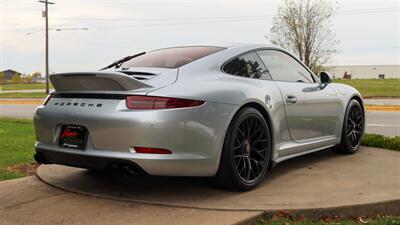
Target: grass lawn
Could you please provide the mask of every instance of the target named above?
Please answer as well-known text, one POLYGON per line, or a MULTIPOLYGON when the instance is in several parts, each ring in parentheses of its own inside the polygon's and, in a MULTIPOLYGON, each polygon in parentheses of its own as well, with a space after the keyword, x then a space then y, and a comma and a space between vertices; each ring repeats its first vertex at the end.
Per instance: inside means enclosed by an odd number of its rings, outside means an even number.
MULTIPOLYGON (((41 89, 45 90, 45 83, 23 83, 21 84, 1 84, 0 87, 1 87, 3 91, 14 90, 26 90, 37 89, 41 89)), ((50 88, 52 88, 51 82, 50 84, 50 88)))
POLYGON ((33 92, 31 93, 6 93, 0 94, 0 98, 33 98, 44 99, 46 96, 46 94, 41 92, 33 92))
POLYGON ((348 220, 334 219, 312 220, 306 219, 300 219, 294 220, 282 218, 278 219, 265 220, 261 220, 256 223, 256 225, 360 225, 364 224, 373 225, 399 225, 400 223, 400 217, 376 217, 378 218, 370 219, 353 219, 355 220, 346 219, 348 220))
POLYGON ((354 87, 358 90, 359 90, 363 97, 400 97, 400 79, 356 79, 350 80, 336 79, 332 82, 337 83, 341 83, 349 85, 354 87))
POLYGON ((25 176, 31 171, 31 167, 35 167, 32 164, 34 161, 33 157, 34 151, 35 133, 34 135, 33 121, 28 119, 12 119, 0 118, 0 180, 12 179, 25 176))

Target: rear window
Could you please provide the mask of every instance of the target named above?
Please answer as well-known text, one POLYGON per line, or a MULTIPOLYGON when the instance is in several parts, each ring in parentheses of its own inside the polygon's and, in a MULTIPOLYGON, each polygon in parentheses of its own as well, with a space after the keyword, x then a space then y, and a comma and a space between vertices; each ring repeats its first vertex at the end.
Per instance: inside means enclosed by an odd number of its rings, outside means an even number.
POLYGON ((219 47, 198 46, 194 47, 182 47, 163 49, 152 51, 145 54, 132 59, 122 64, 121 67, 152 67, 171 68, 175 68, 180 67, 186 64, 198 59, 217 52, 223 50, 224 48, 219 47))

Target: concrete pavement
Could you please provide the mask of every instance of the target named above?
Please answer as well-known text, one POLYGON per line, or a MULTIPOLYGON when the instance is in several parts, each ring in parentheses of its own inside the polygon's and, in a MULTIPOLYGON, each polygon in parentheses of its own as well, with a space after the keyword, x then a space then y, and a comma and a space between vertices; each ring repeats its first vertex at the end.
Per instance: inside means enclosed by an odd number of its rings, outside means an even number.
POLYGON ((0 225, 26 224, 35 225, 73 224, 92 225, 126 224, 135 225, 228 225, 250 220, 256 216, 260 215, 261 212, 251 212, 247 211, 241 212, 204 210, 196 209, 169 207, 110 200, 75 194, 57 189, 46 184, 37 179, 37 177, 30 177, 0 182, 0 225))
POLYGON ((400 152, 366 147, 362 147, 357 154, 349 155, 336 155, 328 149, 320 152, 286 161, 276 166, 267 176, 264 183, 257 188, 247 192, 235 192, 218 189, 211 187, 207 179, 191 178, 155 177, 147 176, 127 178, 117 178, 105 173, 96 173, 81 169, 57 165, 41 165, 38 170, 38 176, 45 182, 56 187, 73 192, 99 197, 122 200, 131 202, 200 209, 246 211, 250 210, 259 211, 272 211, 298 209, 319 209, 353 205, 369 204, 386 201, 398 200, 400 205, 400 152))
POLYGON ((0 182, 0 224, 41 224, 45 225, 60 224, 125 224, 156 225, 172 224, 177 225, 249 224, 258 217, 284 209, 293 215, 304 215, 314 217, 331 215, 346 216, 357 216, 389 213, 395 215, 400 215, 400 163, 400 153, 395 151, 363 147, 359 153, 352 155, 336 155, 327 150, 283 162, 273 169, 261 186, 249 192, 234 192, 212 188, 205 179, 197 178, 140 177, 128 178, 115 178, 107 175, 58 166, 45 165, 38 170, 39 177, 52 185, 46 184, 33 177, 0 182))

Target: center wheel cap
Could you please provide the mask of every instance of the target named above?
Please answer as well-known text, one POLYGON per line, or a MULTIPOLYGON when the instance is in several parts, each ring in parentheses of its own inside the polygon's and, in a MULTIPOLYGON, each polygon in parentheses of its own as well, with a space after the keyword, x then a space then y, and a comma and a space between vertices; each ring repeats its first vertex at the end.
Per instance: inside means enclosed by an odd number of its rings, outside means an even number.
POLYGON ((245 140, 244 143, 245 149, 244 149, 246 154, 250 154, 251 149, 251 145, 249 141, 247 140, 245 140))

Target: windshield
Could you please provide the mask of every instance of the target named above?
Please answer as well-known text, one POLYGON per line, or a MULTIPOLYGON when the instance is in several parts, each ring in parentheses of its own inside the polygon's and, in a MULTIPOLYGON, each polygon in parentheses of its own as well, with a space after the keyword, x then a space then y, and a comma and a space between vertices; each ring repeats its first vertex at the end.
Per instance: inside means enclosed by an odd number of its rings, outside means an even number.
POLYGON ((171 48, 156 50, 140 56, 134 58, 122 64, 121 67, 152 67, 171 68, 175 68, 180 67, 186 64, 198 59, 225 49, 220 47, 200 46, 196 46, 194 47, 183 47, 171 48))

